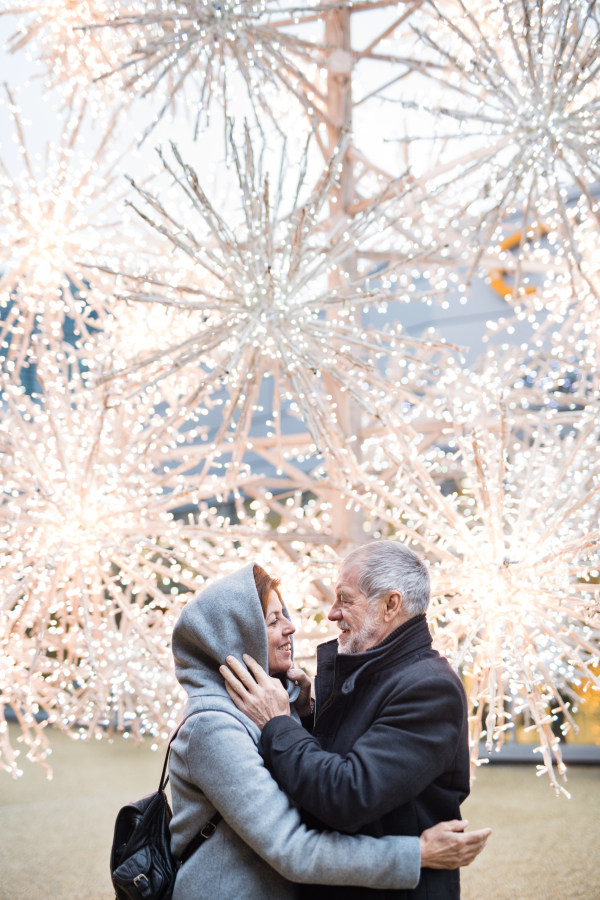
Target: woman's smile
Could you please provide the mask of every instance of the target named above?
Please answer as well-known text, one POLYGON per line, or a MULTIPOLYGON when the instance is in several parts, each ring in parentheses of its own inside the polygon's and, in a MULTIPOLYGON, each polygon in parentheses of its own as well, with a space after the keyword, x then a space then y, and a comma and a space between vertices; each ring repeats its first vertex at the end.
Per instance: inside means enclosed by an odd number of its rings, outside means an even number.
POLYGON ((296 629, 289 619, 284 615, 281 596, 273 589, 269 595, 265 614, 268 648, 268 665, 269 675, 282 674, 288 671, 292 665, 292 651, 291 636, 296 629))

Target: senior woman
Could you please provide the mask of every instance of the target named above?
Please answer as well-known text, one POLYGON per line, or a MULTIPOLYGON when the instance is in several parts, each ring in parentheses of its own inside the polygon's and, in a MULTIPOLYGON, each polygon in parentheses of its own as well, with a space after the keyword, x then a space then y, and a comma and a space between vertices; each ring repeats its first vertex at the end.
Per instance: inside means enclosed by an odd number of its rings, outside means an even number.
POLYGON ((172 851, 177 857, 202 825, 218 812, 224 817, 212 837, 203 844, 178 871, 172 900, 295 900, 299 893, 298 883, 367 886, 383 889, 411 889, 418 883, 421 865, 451 869, 470 862, 483 845, 465 843, 457 832, 466 823, 442 823, 420 837, 375 838, 309 830, 302 823, 298 809, 279 788, 265 767, 257 749, 261 731, 238 709, 229 697, 219 670, 228 655, 250 655, 272 676, 279 676, 286 686, 294 715, 310 708, 310 681, 296 672, 298 685, 284 677, 293 665, 291 636, 295 630, 287 614, 276 581, 257 565, 250 564, 214 583, 188 603, 172 632, 176 677, 189 695, 184 715, 189 716, 173 742, 170 764, 171 791, 174 815, 171 823, 172 851))

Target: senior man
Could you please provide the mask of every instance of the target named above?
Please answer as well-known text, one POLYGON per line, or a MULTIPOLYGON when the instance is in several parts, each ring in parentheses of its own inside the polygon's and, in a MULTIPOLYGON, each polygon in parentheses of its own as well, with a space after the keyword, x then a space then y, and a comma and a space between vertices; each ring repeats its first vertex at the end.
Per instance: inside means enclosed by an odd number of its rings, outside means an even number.
MULTIPOLYGON (((466 698, 462 683, 446 661, 434 650, 425 614, 430 594, 428 569, 418 555, 399 542, 380 540, 348 554, 335 587, 336 598, 328 617, 339 626, 341 636, 318 647, 315 714, 300 725, 290 717, 286 693, 264 677, 255 683, 234 659, 227 660, 246 684, 229 690, 234 701, 263 729, 259 747, 266 765, 283 790, 303 809, 307 825, 349 833, 420 836, 424 830, 442 821, 460 820, 460 805, 469 793, 469 759, 466 698)), ((459 870, 425 868, 415 890, 385 891, 363 888, 305 886, 303 896, 312 900, 384 900, 457 900, 460 895, 459 870)), ((246 659, 252 672, 258 674, 255 662, 246 659)))

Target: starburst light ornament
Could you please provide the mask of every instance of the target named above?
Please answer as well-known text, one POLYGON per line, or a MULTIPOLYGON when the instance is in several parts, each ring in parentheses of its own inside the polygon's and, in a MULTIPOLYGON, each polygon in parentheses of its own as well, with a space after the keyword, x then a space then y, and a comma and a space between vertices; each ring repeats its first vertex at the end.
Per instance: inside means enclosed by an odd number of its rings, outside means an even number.
POLYGON ((22 162, 21 170, 13 175, 4 160, 0 160, 0 305, 3 309, 0 325, 0 358, 15 380, 32 352, 32 335, 38 333, 62 341, 65 317, 71 320, 76 337, 83 341, 100 325, 105 295, 92 282, 90 269, 85 265, 98 261, 98 252, 109 259, 120 258, 119 253, 128 238, 121 226, 122 216, 117 204, 125 192, 119 186, 118 155, 110 151, 111 125, 93 148, 83 142, 85 110, 67 115, 58 144, 47 144, 45 166, 28 151, 20 110, 7 87, 7 99, 22 162))
MULTIPOLYGON (((9 703, 18 719, 31 759, 45 764, 49 744, 38 713, 46 714, 49 723, 89 739, 129 728, 134 737, 165 737, 181 707, 172 669, 170 634, 186 597, 239 561, 239 541, 245 541, 249 528, 236 531, 208 500, 227 500, 217 466, 202 478, 195 476, 198 432, 193 414, 168 409, 155 392, 124 400, 113 383, 111 392, 86 387, 79 359, 68 345, 61 354, 48 344, 36 363, 41 392, 30 396, 5 377, 0 414, 0 595, 0 737, 3 768, 19 773, 4 721, 4 706, 9 703), (193 511, 177 518, 171 511, 187 507, 193 511)), ((239 471, 236 491, 249 480, 239 471)), ((248 540, 259 537, 255 528, 248 540)))
POLYGON ((463 243, 471 268, 502 256, 502 239, 516 235, 518 256, 511 293, 516 300, 534 285, 527 272, 542 272, 547 280, 555 272, 580 271, 581 256, 572 230, 581 216, 589 216, 598 228, 600 213, 592 188, 600 173, 599 137, 600 129, 599 85, 600 29, 597 4, 586 0, 570 3, 555 0, 542 4, 529 0, 503 0, 496 4, 471 3, 467 0, 438 4, 424 22, 413 25, 424 52, 442 66, 436 85, 418 107, 432 115, 437 139, 447 139, 447 151, 454 146, 458 163, 453 170, 450 159, 434 180, 441 200, 464 230, 466 224, 469 236, 463 243))
POLYGON ((383 534, 387 533, 419 548, 429 561, 432 580, 432 602, 429 613, 436 645, 463 674, 468 690, 472 760, 477 761, 480 738, 489 749, 501 746, 517 715, 523 712, 540 739, 540 767, 558 791, 554 765, 564 774, 559 739, 551 728, 555 709, 565 715, 564 732, 577 727, 570 710, 571 701, 580 702, 572 687, 585 682, 600 690, 600 680, 594 670, 600 657, 600 620, 597 584, 600 567, 600 419, 597 405, 583 411, 539 411, 508 409, 510 394, 498 385, 499 379, 473 379, 448 379, 441 395, 449 398, 440 443, 419 453, 419 446, 398 433, 394 438, 374 439, 373 473, 369 487, 346 492, 366 509, 383 534))
MULTIPOLYGON (((339 148, 312 193, 302 202, 299 198, 305 187, 305 160, 301 167, 291 210, 285 209, 284 186, 285 156, 274 186, 262 167, 262 157, 256 160, 247 130, 243 154, 231 138, 231 151, 238 178, 242 211, 227 221, 216 210, 200 185, 196 172, 173 150, 177 167, 161 159, 190 210, 164 202, 152 194, 137 188, 146 206, 135 210, 168 241, 185 264, 179 277, 149 274, 139 278, 121 274, 116 294, 136 303, 159 303, 179 310, 191 334, 183 340, 134 360, 124 359, 122 367, 104 374, 103 383, 118 374, 142 388, 184 368, 196 371, 195 402, 210 407, 223 402, 222 423, 213 444, 215 451, 223 441, 232 444, 232 467, 238 467, 247 448, 259 396, 272 405, 271 435, 280 461, 282 412, 290 409, 301 417, 314 440, 313 451, 327 452, 330 463, 345 467, 352 457, 332 406, 331 386, 350 396, 367 416, 405 421, 422 402, 420 392, 407 384, 407 378, 390 384, 382 373, 383 362, 390 357, 406 358, 419 375, 426 380, 449 348, 443 342, 423 341, 402 335, 400 326, 383 331, 364 330, 359 321, 364 305, 404 299, 404 292, 381 286, 365 272, 355 273, 353 260, 358 246, 381 246, 387 239, 380 226, 392 231, 388 219, 378 216, 378 202, 360 216, 328 216, 336 195, 338 171, 345 148, 339 148), (330 288, 328 279, 333 271, 339 278, 339 286, 330 288)), ((408 236, 401 241, 395 234, 397 261, 387 275, 431 253, 408 236)), ((407 303, 421 295, 405 290, 407 303)), ((180 401, 189 409, 190 399, 180 401)))
POLYGON ((221 103, 227 117, 229 105, 235 98, 236 73, 240 75, 251 105, 276 121, 280 114, 274 95, 282 87, 314 120, 320 112, 313 100, 316 88, 310 76, 326 52, 323 46, 294 34, 289 28, 307 21, 312 22, 327 11, 327 6, 284 8, 278 0, 227 0, 218 3, 211 0, 190 0, 163 3, 156 0, 146 0, 142 6, 119 3, 117 13, 105 22, 111 30, 126 33, 131 52, 118 68, 125 81, 125 89, 150 93, 160 87, 166 98, 165 104, 155 117, 155 124, 170 105, 188 89, 186 104, 196 107, 196 130, 203 114, 207 113, 214 95, 221 103))
MULTIPOLYGON (((321 106, 322 96, 315 83, 316 67, 327 59, 327 47, 311 35, 310 39, 298 32, 297 26, 317 21, 331 11, 327 5, 286 8, 277 0, 243 0, 220 3, 204 0, 164 3, 151 0, 134 5, 116 0, 100 0, 85 4, 63 0, 24 5, 11 0, 5 12, 19 14, 17 30, 8 42, 11 53, 25 48, 47 68, 47 85, 60 88, 70 99, 93 88, 97 108, 125 105, 137 95, 153 95, 164 98, 148 131, 160 120, 168 108, 178 103, 195 110, 196 131, 203 115, 207 115, 214 97, 224 106, 226 116, 240 86, 255 111, 263 111, 275 122, 294 99, 313 122, 326 121, 321 106)), ((348 6, 345 0, 334 8, 348 6)))

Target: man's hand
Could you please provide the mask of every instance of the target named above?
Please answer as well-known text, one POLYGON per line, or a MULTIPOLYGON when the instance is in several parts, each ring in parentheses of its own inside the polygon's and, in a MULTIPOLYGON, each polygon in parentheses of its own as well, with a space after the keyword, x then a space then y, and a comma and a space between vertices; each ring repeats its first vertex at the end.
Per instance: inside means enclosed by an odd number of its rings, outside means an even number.
POLYGON ((280 680, 269 676, 251 656, 244 654, 243 659, 252 674, 233 656, 227 657, 226 661, 229 667, 221 666, 220 671, 224 678, 227 691, 236 706, 256 724, 261 731, 269 720, 277 716, 290 715, 289 697, 280 680))
POLYGON ((453 820, 439 823, 435 826, 423 832, 420 837, 421 851, 421 864, 422 868, 447 869, 455 869, 459 867, 469 865, 483 849, 491 832, 489 828, 464 834, 464 829, 468 823, 466 820, 453 820))

